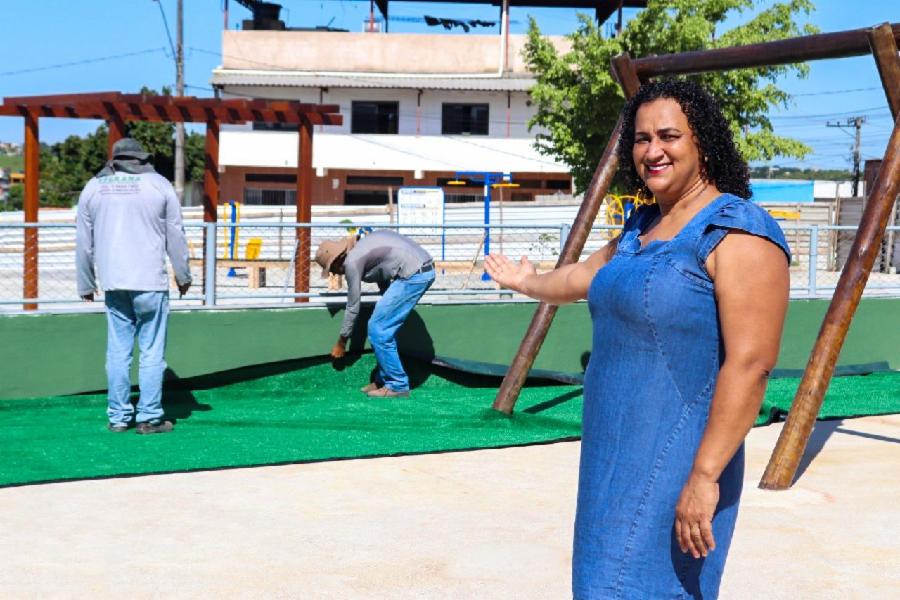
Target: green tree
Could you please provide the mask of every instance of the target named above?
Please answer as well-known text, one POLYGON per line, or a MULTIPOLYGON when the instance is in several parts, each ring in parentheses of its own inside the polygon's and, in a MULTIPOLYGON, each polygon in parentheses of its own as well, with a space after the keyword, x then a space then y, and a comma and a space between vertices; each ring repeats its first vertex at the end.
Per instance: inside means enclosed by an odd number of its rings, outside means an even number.
POLYGON ((23 209, 24 186, 20 184, 14 184, 9 187, 7 197, 5 203, 0 204, 0 211, 15 211, 23 209))
MULTIPOLYGON (((624 100, 621 90, 609 72, 610 59, 625 51, 634 57, 708 49, 777 40, 815 32, 813 27, 799 24, 796 18, 813 10, 812 0, 786 0, 757 13, 744 23, 724 32, 716 32, 725 20, 754 7, 754 0, 650 0, 647 7, 626 24, 621 36, 605 39, 589 17, 581 15, 579 28, 568 36, 572 49, 561 56, 532 19, 524 54, 530 69, 538 81, 529 93, 537 111, 528 126, 540 128, 536 136, 536 146, 539 151, 569 165, 579 191, 586 189, 615 124, 624 100)), ((776 86, 776 80, 789 73, 804 78, 809 70, 805 64, 793 64, 703 74, 689 77, 700 82, 718 99, 734 133, 740 150, 747 160, 768 160, 778 156, 801 158, 812 150, 797 140, 776 135, 767 114, 772 106, 788 106, 791 97, 776 86)))
POLYGON ((185 176, 188 181, 203 183, 205 164, 205 136, 195 132, 191 132, 186 135, 184 148, 185 154, 185 176))
MULTIPOLYGON (((63 141, 49 146, 41 145, 41 204, 47 206, 72 206, 86 183, 103 167, 108 157, 108 128, 102 124, 93 132, 84 137, 70 136, 63 141)), ((126 134, 140 142, 153 156, 154 167, 163 176, 170 180, 174 178, 174 124, 162 122, 130 121, 126 124, 126 134)), ((202 182, 204 163, 204 136, 192 133, 186 137, 185 152, 186 180, 202 182)), ((158 95, 155 91, 145 87, 140 92, 149 95, 158 95)), ((171 94, 169 88, 163 88, 163 95, 171 94)))
POLYGON ((61 142, 42 148, 40 162, 41 204, 47 206, 71 206, 77 201, 77 197, 84 185, 103 165, 106 160, 108 134, 105 125, 84 137, 70 136, 61 142))

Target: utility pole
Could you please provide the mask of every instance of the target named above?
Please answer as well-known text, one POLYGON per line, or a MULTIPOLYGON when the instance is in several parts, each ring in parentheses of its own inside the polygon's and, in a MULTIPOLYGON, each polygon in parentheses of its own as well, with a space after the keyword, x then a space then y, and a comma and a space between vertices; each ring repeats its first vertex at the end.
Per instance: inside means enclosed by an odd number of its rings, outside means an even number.
MULTIPOLYGON (((176 122, 175 127, 175 178, 174 187, 180 203, 184 202, 184 190, 185 174, 184 153, 185 131, 184 122, 176 122)), ((176 96, 184 96, 184 62, 183 39, 183 0, 177 0, 176 53, 176 96)))
POLYGON ((860 154, 861 134, 861 126, 867 119, 862 116, 848 117, 844 123, 838 122, 827 122, 825 126, 830 127, 846 128, 855 127, 855 141, 852 149, 853 175, 852 196, 857 198, 860 176, 860 164, 861 158, 860 154))

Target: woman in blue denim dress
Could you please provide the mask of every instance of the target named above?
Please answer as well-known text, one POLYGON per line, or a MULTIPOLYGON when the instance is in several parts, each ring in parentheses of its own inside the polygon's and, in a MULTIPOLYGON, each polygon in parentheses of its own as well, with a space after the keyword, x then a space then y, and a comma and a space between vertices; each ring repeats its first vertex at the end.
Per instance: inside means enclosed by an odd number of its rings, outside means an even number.
POLYGON ((625 108, 619 157, 625 176, 636 189, 657 202, 633 212, 620 236, 583 262, 540 275, 526 259, 514 263, 502 256, 489 257, 487 269, 499 284, 555 305, 587 298, 593 325, 592 353, 585 377, 585 397, 573 561, 573 594, 576 599, 716 598, 736 519, 743 478, 743 441, 758 413, 768 376, 776 361, 788 298, 790 253, 778 224, 762 209, 750 202, 748 167, 735 148, 729 128, 715 100, 694 83, 672 82, 645 84, 625 108))

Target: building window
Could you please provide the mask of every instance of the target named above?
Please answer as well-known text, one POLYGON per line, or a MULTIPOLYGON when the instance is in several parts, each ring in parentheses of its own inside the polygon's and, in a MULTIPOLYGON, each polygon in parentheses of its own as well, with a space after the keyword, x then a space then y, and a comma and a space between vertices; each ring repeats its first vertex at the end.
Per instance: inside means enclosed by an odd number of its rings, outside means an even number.
MULTIPOLYGON (((388 194, 387 190, 345 190, 344 195, 344 205, 384 205, 388 204, 388 194)), ((396 199, 396 191, 394 195, 396 199)))
POLYGON ((404 177, 400 176, 360 176, 348 175, 345 182, 349 185, 365 185, 404 186, 404 177))
POLYGON ((568 180, 546 180, 546 188, 552 190, 560 190, 571 191, 571 182, 568 180))
POLYGON ((471 104, 443 103, 442 108, 442 134, 447 135, 489 135, 489 104, 471 104))
POLYGON ((398 134, 399 102, 353 101, 351 111, 351 134, 398 134))
POLYGON ((457 203, 480 202, 484 201, 484 197, 481 193, 476 195, 470 194, 453 194, 447 193, 445 196, 445 202, 449 204, 457 203))
POLYGON ((257 173, 249 173, 245 175, 245 183, 271 183, 296 184, 296 174, 257 173))
POLYGON ((288 206, 296 205, 296 190, 290 190, 264 189, 254 188, 244 188, 244 205, 251 205, 288 206))

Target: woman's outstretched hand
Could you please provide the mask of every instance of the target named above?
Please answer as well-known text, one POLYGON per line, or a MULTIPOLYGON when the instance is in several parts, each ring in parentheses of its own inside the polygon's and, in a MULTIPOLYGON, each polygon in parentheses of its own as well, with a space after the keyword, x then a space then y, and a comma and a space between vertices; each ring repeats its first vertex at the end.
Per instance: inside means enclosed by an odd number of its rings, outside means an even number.
POLYGON ((675 512, 675 535, 682 552, 689 553, 696 559, 707 556, 709 552, 715 550, 715 541, 712 529, 712 520, 719 498, 719 483, 692 474, 689 478, 682 491, 675 512))
POLYGON ((502 287, 516 291, 524 292, 522 285, 523 281, 528 277, 537 274, 534 265, 523 256, 518 262, 511 261, 505 256, 501 254, 491 254, 486 258, 485 265, 485 269, 492 279, 502 287))

